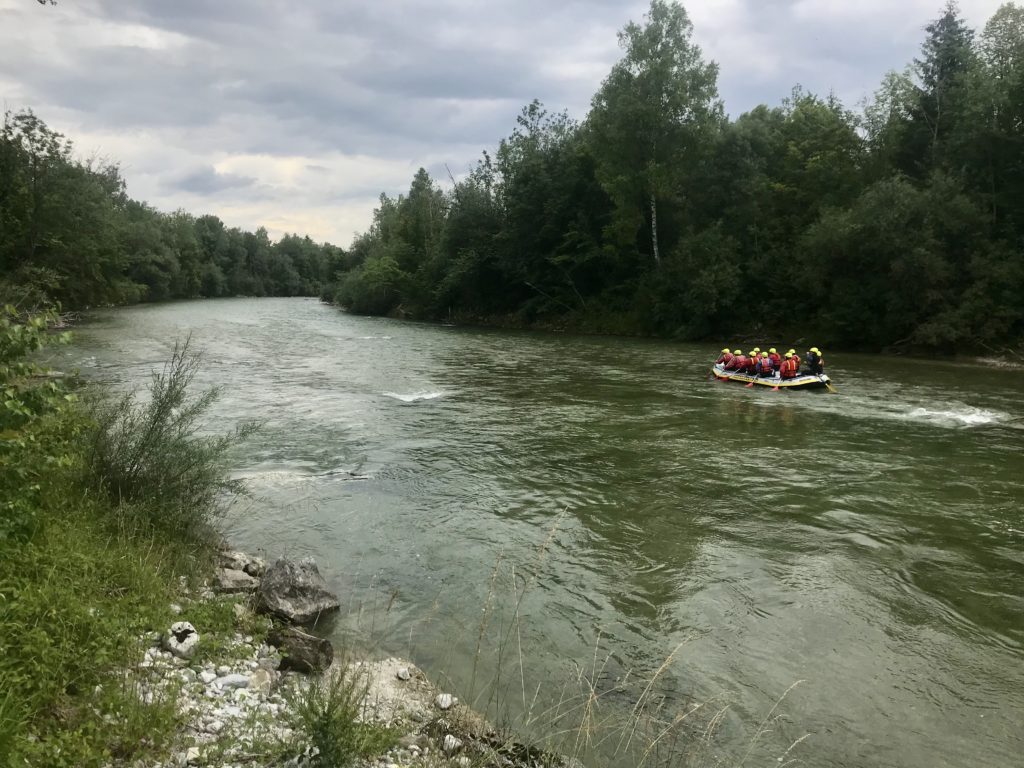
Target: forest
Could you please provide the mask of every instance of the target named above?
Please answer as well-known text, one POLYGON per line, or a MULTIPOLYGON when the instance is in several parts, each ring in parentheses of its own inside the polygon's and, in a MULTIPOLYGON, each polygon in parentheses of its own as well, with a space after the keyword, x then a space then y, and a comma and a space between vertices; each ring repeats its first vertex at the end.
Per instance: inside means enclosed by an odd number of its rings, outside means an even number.
POLYGON ((75 310, 94 306, 203 297, 318 295, 339 266, 343 250, 293 234, 272 243, 265 228, 250 232, 228 227, 215 215, 194 216, 181 210, 166 214, 127 196, 123 178, 116 163, 77 159, 72 141, 51 129, 31 110, 5 114, 0 133, 0 302, 31 310, 57 302, 65 309, 75 310))
POLYGON ((855 349, 910 351, 1005 350, 1024 334, 1024 8, 1003 4, 979 32, 968 27, 954 2, 925 27, 919 57, 900 72, 891 72, 858 110, 798 88, 777 107, 759 106, 733 120, 726 116, 717 91, 718 69, 692 40, 693 27, 681 4, 654 0, 642 23, 629 23, 618 35, 623 53, 592 98, 590 113, 580 123, 535 101, 523 109, 513 131, 446 192, 421 168, 405 195, 381 197, 370 229, 355 239, 325 297, 357 313, 608 333, 726 340, 737 335, 773 334, 855 349))
POLYGON ((510 135, 457 178, 449 171, 443 187, 421 168, 405 195, 381 196, 370 226, 345 249, 291 234, 273 243, 266 232, 228 228, 217 216, 161 212, 128 196, 117 164, 76 157, 72 143, 30 111, 6 114, 0 134, 0 301, 29 307, 57 301, 66 309, 193 297, 315 295, 362 314, 591 332, 717 340, 767 334, 853 349, 912 351, 1011 351, 1024 338, 1024 8, 1007 2, 978 31, 970 28, 952 1, 925 27, 919 55, 902 71, 888 72, 876 92, 854 111, 832 95, 817 96, 798 87, 778 106, 761 105, 731 120, 717 93, 718 68, 697 46, 685 7, 669 0, 654 0, 641 23, 628 23, 618 35, 623 54, 604 80, 582 122, 535 101, 523 108, 510 135))

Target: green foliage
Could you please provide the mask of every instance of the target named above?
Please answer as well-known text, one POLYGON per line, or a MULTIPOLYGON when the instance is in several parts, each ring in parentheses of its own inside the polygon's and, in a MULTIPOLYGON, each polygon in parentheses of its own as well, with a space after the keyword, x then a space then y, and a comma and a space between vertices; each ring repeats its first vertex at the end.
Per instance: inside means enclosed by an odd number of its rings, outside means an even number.
POLYGON ((316 747, 317 753, 311 764, 319 768, 343 768, 355 764, 357 760, 383 754, 397 742, 397 734, 392 730, 376 724, 361 721, 362 703, 367 690, 366 682, 357 671, 344 664, 337 664, 331 673, 320 679, 316 679, 292 698, 290 710, 292 727, 300 734, 302 743, 316 747))
POLYGON ((693 42, 690 20, 680 4, 653 0, 642 23, 629 23, 618 36, 624 53, 603 82, 582 125, 533 101, 523 109, 510 136, 443 195, 418 171, 407 197, 382 198, 372 226, 336 264, 337 278, 324 295, 358 312, 476 320, 604 332, 704 338, 756 332, 813 334, 818 343, 877 349, 895 345, 921 349, 978 348, 1021 341, 1024 325, 1024 8, 1007 2, 976 37, 951 2, 926 30, 919 59, 904 71, 890 74, 860 115, 830 96, 822 98, 797 88, 779 107, 759 106, 731 121, 723 117, 716 93, 717 68, 693 42))
POLYGON ((333 273, 342 251, 292 234, 273 244, 263 228, 254 233, 228 228, 215 216, 194 217, 180 210, 166 215, 127 197, 119 168, 114 164, 77 161, 72 143, 30 111, 6 113, 0 131, 0 302, 28 298, 30 306, 58 300, 71 309, 95 305, 209 296, 254 295, 317 295, 333 273))
POLYGON ((43 477, 69 465, 66 443, 78 426, 70 419, 65 421, 66 429, 53 429, 53 416, 60 413, 74 398, 59 381, 49 378, 46 370, 27 358, 48 344, 67 342, 67 334, 51 335, 47 329, 57 319, 54 311, 25 315, 9 305, 0 310, 0 539, 23 539, 29 536, 37 522, 37 506, 43 477))
MULTIPOLYGON (((237 436, 197 438, 194 427, 211 395, 190 398, 186 390, 195 373, 196 358, 181 346, 163 372, 155 375, 147 406, 129 398, 98 412, 108 418, 98 425, 88 411, 48 380, 24 357, 56 337, 45 332, 52 315, 25 317, 7 309, 0 331, 5 394, 20 405, 6 412, 0 447, 0 489, 3 501, 0 544, 0 765, 71 767, 150 763, 163 758, 177 727, 174 690, 161 697, 145 697, 139 683, 117 673, 141 659, 149 632, 166 628, 173 619, 170 608, 181 577, 192 578, 206 574, 209 561, 198 537, 223 492, 233 488, 220 475, 224 451, 237 436)), ((214 603, 194 613, 212 629, 226 631, 236 625, 231 603, 214 603)), ((242 628, 253 635, 263 631, 254 619, 242 628)))
POLYGON ((199 437, 199 421, 219 393, 215 388, 192 398, 188 391, 200 364, 200 355, 189 352, 189 342, 175 346, 171 359, 161 372, 153 372, 146 402, 141 402, 133 391, 112 403, 97 403, 93 411, 96 424, 88 436, 85 451, 85 482, 106 495, 126 519, 199 543, 209 540, 209 524, 227 497, 243 490, 239 482, 225 479, 227 453, 235 443, 251 435, 258 425, 246 424, 227 435, 199 437))

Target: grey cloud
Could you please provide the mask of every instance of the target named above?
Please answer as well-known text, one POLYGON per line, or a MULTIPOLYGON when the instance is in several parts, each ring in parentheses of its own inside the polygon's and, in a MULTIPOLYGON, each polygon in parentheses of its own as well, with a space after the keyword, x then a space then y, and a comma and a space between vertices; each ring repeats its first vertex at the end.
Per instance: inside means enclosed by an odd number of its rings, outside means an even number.
POLYGON ((165 185, 180 190, 200 195, 209 195, 240 188, 250 187, 256 184, 256 179, 252 177, 229 173, 221 173, 211 166, 207 166, 192 171, 176 178, 165 181, 165 185))

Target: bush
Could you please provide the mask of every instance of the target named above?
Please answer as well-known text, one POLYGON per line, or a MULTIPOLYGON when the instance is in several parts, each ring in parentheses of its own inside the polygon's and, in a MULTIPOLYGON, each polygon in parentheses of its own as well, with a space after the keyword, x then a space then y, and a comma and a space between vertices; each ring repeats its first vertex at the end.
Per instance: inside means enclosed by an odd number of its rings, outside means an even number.
POLYGON ((235 444, 253 433, 259 425, 246 423, 228 435, 205 437, 199 435, 199 421, 220 393, 215 387, 192 398, 188 391, 200 364, 200 356, 189 351, 189 341, 176 345, 171 359, 160 372, 153 373, 147 402, 141 402, 134 391, 113 402, 102 402, 94 406, 95 426, 89 436, 85 454, 85 483, 104 492, 121 512, 122 517, 196 543, 207 540, 212 519, 222 511, 226 497, 244 491, 239 481, 225 479, 228 452, 235 444))
POLYGON ((302 738, 302 743, 311 745, 316 751, 312 764, 318 768, 342 768, 354 764, 357 759, 383 753, 397 742, 394 732, 382 726, 361 722, 362 703, 367 691, 366 680, 343 663, 322 679, 311 681, 308 687, 296 695, 292 701, 292 727, 302 738))

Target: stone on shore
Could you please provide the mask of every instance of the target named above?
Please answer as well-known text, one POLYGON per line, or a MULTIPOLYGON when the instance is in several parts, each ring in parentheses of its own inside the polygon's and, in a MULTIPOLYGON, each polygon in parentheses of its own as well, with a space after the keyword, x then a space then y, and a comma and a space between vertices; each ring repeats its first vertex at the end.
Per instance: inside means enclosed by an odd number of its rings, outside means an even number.
POLYGON ((451 694, 445 693, 439 693, 435 699, 435 704, 439 710, 448 710, 453 706, 456 700, 451 694))
POLYGON ((238 551, 222 551, 220 554, 220 564, 222 568, 241 571, 252 577, 258 578, 262 576, 266 569, 266 564, 263 559, 238 551))
POLYGON ((291 670, 309 674, 322 672, 329 668, 333 660, 333 647, 328 640, 311 635, 293 627, 276 628, 270 632, 267 639, 269 644, 276 647, 282 656, 279 667, 282 671, 291 670))
POLYGON ((265 571, 257 593, 257 607, 262 611, 294 624, 304 624, 314 621, 323 614, 336 610, 341 606, 337 598, 329 589, 311 557, 297 561, 281 557, 265 571))
POLYGON ((163 638, 163 645, 166 650, 176 657, 183 659, 191 658, 199 641, 200 637, 193 625, 185 620, 173 624, 163 638))
POLYGON ((240 570, 222 568, 216 573, 213 586, 214 592, 222 594, 244 594, 253 592, 259 587, 260 581, 240 570))

